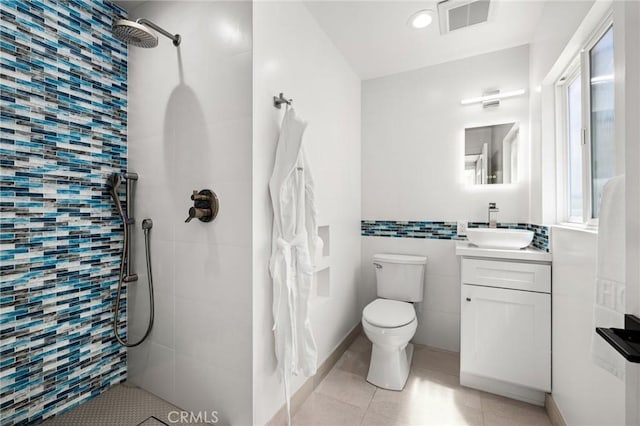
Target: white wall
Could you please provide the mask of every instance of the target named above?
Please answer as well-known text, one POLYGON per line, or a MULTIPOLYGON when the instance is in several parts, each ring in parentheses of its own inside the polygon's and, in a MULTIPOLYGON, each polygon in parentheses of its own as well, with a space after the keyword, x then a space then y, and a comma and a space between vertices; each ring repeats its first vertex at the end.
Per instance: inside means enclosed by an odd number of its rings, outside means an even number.
POLYGON ((483 109, 479 104, 464 106, 460 104, 461 99, 480 96, 484 90, 494 87, 507 90, 528 87, 528 46, 522 46, 488 54, 371 80, 364 81, 362 87, 362 207, 363 219, 396 220, 446 220, 467 219, 473 221, 487 221, 487 203, 496 201, 500 210, 499 221, 526 221, 528 214, 528 96, 506 99, 498 109, 483 109), (464 183, 464 128, 520 121, 521 128, 520 145, 521 151, 519 180, 518 184, 477 187, 466 187, 464 183))
MULTIPOLYGON (((285 402, 282 385, 275 368, 272 327, 272 283, 268 271, 272 223, 271 202, 268 192, 268 181, 272 171, 279 127, 284 111, 273 108, 272 97, 280 92, 293 99, 297 113, 309 123, 305 135, 305 143, 316 182, 320 224, 330 226, 330 288, 328 297, 313 296, 311 311, 311 321, 319 353, 319 363, 323 362, 338 344, 359 321, 361 313, 357 308, 356 293, 359 280, 360 250, 360 81, 315 21, 303 4, 291 2, 255 2, 254 7, 254 47, 253 230, 253 282, 254 424, 265 424, 285 402)), ((294 392, 301 384, 304 378, 295 378, 293 385, 294 392)))
POLYGON ((529 220, 534 223, 547 224, 555 224, 556 212, 555 146, 554 105, 554 85, 544 85, 543 82, 581 23, 593 5, 594 0, 554 1, 546 2, 536 32, 530 45, 530 75, 529 87, 531 92, 530 101, 531 178, 530 191, 530 209, 529 220), (542 108, 544 98, 546 108, 542 108), (541 124, 545 121, 544 130, 541 124))
MULTIPOLYGON (((624 111, 621 115, 616 111, 616 128, 617 138, 625 144, 626 204, 626 294, 627 312, 640 317, 640 248, 640 167, 640 121, 636 118, 640 117, 640 52, 637 48, 640 44, 640 5, 636 2, 615 2, 614 7, 614 21, 617 29, 615 41, 616 57, 616 85, 622 79, 624 89, 616 92, 616 109, 624 111)), ((626 376, 626 425, 640 425, 640 364, 627 363, 626 376)))
POLYGON ((455 254, 455 241, 447 240, 400 238, 374 237, 362 237, 362 283, 359 296, 359 310, 361 311, 368 303, 376 298, 375 272, 372 262, 372 256, 377 253, 390 253, 423 255, 428 258, 425 277, 424 298, 423 302, 415 304, 418 320, 418 327, 413 341, 419 343, 442 349, 459 352, 460 346, 460 283, 459 260, 455 254))
POLYGON ((156 49, 129 48, 129 167, 140 174, 136 195, 136 268, 141 280, 130 285, 129 328, 132 338, 138 338, 145 328, 148 311, 142 237, 139 226, 143 218, 150 217, 154 222, 151 240, 156 309, 153 333, 146 343, 128 352, 129 380, 188 411, 217 410, 222 424, 251 424, 251 166, 252 62, 251 49, 251 2, 146 2, 129 14, 131 18, 145 17, 182 36, 182 44, 177 50, 168 39, 161 37, 156 49), (210 224, 196 220, 185 224, 192 190, 206 188, 216 191, 221 203, 218 218, 210 224))
POLYGON ((552 317, 552 374, 553 396, 568 426, 579 426, 623 425, 625 420, 625 390, 623 382, 593 363, 591 355, 591 340, 593 333, 593 307, 595 299, 596 256, 597 234, 590 232, 554 228, 552 235, 553 266, 552 271, 553 294, 552 317))
MULTIPOLYGON (((593 364, 590 351, 591 347, 596 259, 596 234, 583 231, 569 230, 555 227, 552 234, 553 272, 553 351, 552 355, 553 375, 553 396, 568 425, 624 425, 625 395, 624 383, 593 364)), ((532 187, 531 220, 554 223, 556 216, 555 102, 554 83, 594 29, 606 16, 611 6, 610 1, 580 2, 551 2, 546 4, 538 31, 531 46, 531 87, 541 86, 541 93, 535 92, 531 99, 532 145, 532 187)), ((620 64, 622 27, 614 23, 616 35, 616 129, 619 130, 621 115, 619 94, 624 93, 624 76, 618 71, 624 68, 624 61, 620 64)), ((617 148, 620 154, 626 149, 620 143, 617 148)))
MULTIPOLYGON (((491 87, 509 90, 528 87, 528 46, 514 48, 363 82, 362 103, 363 140, 362 153, 362 218, 369 220, 454 220, 487 221, 487 203, 495 201, 500 209, 499 220, 503 222, 525 222, 528 217, 528 96, 505 100, 498 109, 483 109, 481 105, 461 106, 460 99, 478 96, 491 87), (518 184, 492 185, 481 187, 466 187, 463 180, 464 160, 464 128, 509 122, 520 122, 520 151, 518 184)), ((422 254, 428 257, 425 285, 425 301, 417 306, 419 326, 414 341, 447 350, 459 351, 460 282, 458 260, 455 255, 455 242, 448 240, 422 240, 406 238, 362 237, 362 261, 363 281, 359 296, 360 310, 376 296, 374 275, 370 260, 374 253, 382 252, 422 254)))

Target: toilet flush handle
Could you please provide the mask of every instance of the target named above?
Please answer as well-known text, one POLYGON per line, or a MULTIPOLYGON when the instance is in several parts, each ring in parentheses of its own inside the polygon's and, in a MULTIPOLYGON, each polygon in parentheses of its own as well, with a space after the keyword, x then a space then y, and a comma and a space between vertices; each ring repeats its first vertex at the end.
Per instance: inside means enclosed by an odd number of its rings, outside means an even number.
POLYGON ((382 265, 378 263, 375 263, 374 261, 373 265, 374 265, 376 269, 382 269, 382 265))

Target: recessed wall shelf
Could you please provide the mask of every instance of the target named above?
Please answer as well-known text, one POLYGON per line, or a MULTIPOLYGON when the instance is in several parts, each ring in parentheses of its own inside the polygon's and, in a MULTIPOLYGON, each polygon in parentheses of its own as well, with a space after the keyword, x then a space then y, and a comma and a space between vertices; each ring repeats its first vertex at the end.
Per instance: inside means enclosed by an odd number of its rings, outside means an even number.
POLYGON ((322 240, 324 244, 323 246, 322 255, 323 256, 325 257, 330 256, 330 228, 329 224, 324 226, 319 226, 318 229, 318 235, 322 240))
POLYGON ((330 267, 330 225, 324 225, 322 226, 318 226, 318 237, 322 240, 323 244, 321 256, 317 257, 314 273, 314 284, 315 288, 312 294, 314 294, 317 301, 324 300, 330 296, 330 278, 331 274, 330 267))
POLYGON ((314 273, 316 273, 325 269, 329 268, 330 266, 329 258, 327 257, 322 257, 316 264, 314 269, 314 273))
POLYGON ((330 267, 326 267, 316 272, 316 295, 320 297, 330 297, 330 267))

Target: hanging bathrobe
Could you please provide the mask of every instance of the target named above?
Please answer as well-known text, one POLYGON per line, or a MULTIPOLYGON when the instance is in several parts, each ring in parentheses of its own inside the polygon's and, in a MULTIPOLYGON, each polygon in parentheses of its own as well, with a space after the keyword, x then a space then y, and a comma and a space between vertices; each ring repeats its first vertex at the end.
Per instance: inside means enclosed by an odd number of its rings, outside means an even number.
POLYGON ((275 352, 287 402, 287 411, 289 415, 290 385, 291 375, 299 375, 310 376, 315 374, 317 366, 317 351, 311 328, 309 316, 309 301, 316 253, 320 252, 322 243, 317 234, 317 214, 314 196, 314 185, 308 162, 305 156, 302 141, 306 123, 297 117, 292 107, 284 115, 277 147, 275 165, 269 185, 274 214, 270 271, 273 281, 273 309, 275 345, 275 352))

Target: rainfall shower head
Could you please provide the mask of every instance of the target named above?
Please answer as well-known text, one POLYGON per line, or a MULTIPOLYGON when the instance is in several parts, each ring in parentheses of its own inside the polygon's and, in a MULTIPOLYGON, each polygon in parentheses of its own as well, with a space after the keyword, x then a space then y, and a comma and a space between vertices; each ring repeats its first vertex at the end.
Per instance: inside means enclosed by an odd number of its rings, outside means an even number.
POLYGON ((179 46, 181 39, 179 34, 173 35, 152 22, 142 18, 134 22, 129 20, 124 19, 116 20, 112 28, 113 33, 116 38, 124 42, 138 47, 149 48, 155 48, 158 44, 158 38, 152 29, 157 31, 173 41, 174 46, 179 46))

